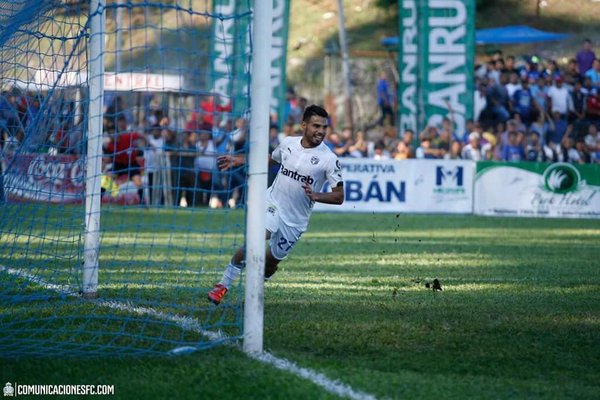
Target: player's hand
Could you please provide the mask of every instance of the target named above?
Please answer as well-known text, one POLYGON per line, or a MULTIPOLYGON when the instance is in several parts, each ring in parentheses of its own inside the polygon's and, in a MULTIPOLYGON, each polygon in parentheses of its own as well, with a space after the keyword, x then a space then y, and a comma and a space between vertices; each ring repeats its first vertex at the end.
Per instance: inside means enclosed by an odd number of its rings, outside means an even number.
POLYGON ((217 167, 221 170, 226 170, 232 167, 233 165, 233 157, 230 155, 223 155, 217 157, 217 167))
POLYGON ((309 184, 305 182, 303 185, 303 188, 306 194, 311 200, 315 201, 316 199, 316 194, 317 193, 313 192, 312 188, 309 184))

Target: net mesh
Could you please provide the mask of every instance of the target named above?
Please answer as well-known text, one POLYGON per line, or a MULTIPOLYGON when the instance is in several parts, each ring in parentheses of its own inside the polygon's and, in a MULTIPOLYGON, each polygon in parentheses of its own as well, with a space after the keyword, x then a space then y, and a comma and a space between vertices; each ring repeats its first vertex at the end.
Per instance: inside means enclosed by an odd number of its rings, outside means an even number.
POLYGON ((93 10, 89 1, 63 0, 44 1, 16 0, 0 2, 0 68, 2 91, 0 98, 0 355, 154 354, 185 348, 205 348, 239 338, 242 333, 241 286, 234 287, 218 308, 207 302, 207 295, 234 251, 243 244, 246 171, 244 167, 222 172, 215 167, 217 155, 245 152, 248 106, 251 12, 246 0, 224 10, 206 0, 154 1, 110 1, 93 10), (90 88, 90 60, 100 55, 90 53, 90 21, 104 13, 106 23, 102 38, 105 70, 102 130, 101 217, 97 300, 82 297, 82 275, 86 220, 86 167, 92 156, 87 155, 90 88))

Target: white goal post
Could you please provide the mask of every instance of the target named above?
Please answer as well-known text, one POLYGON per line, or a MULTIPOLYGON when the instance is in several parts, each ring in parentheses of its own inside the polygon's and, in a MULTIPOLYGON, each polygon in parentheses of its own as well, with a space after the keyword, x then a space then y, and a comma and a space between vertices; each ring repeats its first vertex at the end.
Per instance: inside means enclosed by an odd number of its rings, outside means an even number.
POLYGON ((248 353, 263 353, 264 285, 265 253, 265 229, 266 191, 268 179, 268 136, 271 87, 270 82, 270 52, 272 40, 272 1, 254 0, 252 43, 251 103, 250 132, 248 162, 248 191, 246 233, 246 272, 243 350, 248 353))
POLYGON ((87 298, 93 298, 97 297, 100 237, 101 186, 102 139, 104 80, 104 62, 105 0, 90 0, 90 33, 88 57, 89 61, 89 103, 87 135, 86 180, 85 213, 85 234, 83 276, 83 296, 87 298))

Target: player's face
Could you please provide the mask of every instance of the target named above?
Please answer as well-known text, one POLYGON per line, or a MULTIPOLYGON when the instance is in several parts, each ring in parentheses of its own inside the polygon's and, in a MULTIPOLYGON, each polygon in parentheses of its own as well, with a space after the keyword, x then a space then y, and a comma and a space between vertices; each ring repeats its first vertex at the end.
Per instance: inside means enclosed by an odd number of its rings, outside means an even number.
POLYGON ((312 115, 309 121, 302 121, 303 135, 303 144, 306 147, 315 147, 321 144, 325 137, 326 130, 327 126, 327 122, 326 118, 314 115, 312 115))

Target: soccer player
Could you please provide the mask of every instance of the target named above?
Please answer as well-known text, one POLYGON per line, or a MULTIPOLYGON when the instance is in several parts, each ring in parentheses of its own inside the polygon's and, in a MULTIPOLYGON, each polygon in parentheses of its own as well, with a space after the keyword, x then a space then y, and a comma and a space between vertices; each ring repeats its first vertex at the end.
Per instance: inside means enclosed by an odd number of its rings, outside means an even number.
MULTIPOLYGON (((331 204, 342 204, 344 200, 343 182, 340 163, 336 156, 323 142, 327 125, 328 113, 320 106, 312 105, 305 109, 301 124, 303 136, 288 136, 272 152, 271 158, 282 165, 273 183, 267 190, 266 238, 269 242, 266 250, 265 267, 265 279, 269 279, 276 272, 279 262, 286 258, 307 228, 312 208, 315 202, 331 204), (321 192, 326 181, 332 187, 332 192, 321 192)), ((208 294, 208 299, 217 305, 222 301, 229 288, 239 276, 244 264, 245 249, 242 247, 234 254, 221 279, 208 294)), ((227 169, 244 163, 245 159, 239 156, 223 156, 218 159, 220 169, 227 169)))

